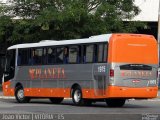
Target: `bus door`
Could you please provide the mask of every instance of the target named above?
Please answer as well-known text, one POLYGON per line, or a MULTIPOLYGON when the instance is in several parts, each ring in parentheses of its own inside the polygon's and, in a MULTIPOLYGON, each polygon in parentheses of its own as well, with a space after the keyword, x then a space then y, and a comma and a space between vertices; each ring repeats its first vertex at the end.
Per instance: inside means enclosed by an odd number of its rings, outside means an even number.
POLYGON ((15 60, 16 50, 8 50, 6 56, 6 60, 4 74, 4 81, 2 82, 6 82, 14 78, 15 70, 15 60))
POLYGON ((95 64, 93 68, 93 72, 94 86, 95 95, 97 96, 101 96, 105 95, 106 91, 106 87, 107 87, 109 81, 108 80, 108 76, 107 78, 108 72, 108 68, 107 70, 108 66, 108 65, 104 63, 105 64, 101 63, 103 64, 95 64))

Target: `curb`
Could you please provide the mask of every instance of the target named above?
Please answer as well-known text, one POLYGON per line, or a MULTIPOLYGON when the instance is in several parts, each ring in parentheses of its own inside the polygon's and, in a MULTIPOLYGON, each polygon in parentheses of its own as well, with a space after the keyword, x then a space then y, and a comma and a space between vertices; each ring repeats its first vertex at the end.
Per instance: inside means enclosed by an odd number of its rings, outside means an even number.
POLYGON ((0 96, 0 99, 15 99, 15 97, 9 96, 0 96))

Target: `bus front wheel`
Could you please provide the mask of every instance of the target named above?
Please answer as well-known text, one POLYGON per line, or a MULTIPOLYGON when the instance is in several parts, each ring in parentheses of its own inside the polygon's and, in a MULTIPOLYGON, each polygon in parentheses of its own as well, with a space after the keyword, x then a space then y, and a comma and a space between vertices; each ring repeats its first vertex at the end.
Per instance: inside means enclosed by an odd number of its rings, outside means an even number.
POLYGON ((125 103, 126 100, 124 99, 106 99, 106 102, 109 107, 122 107, 125 103))
POLYGON ((30 101, 30 98, 25 96, 24 94, 24 90, 22 86, 17 86, 15 89, 15 97, 18 103, 26 103, 30 101))

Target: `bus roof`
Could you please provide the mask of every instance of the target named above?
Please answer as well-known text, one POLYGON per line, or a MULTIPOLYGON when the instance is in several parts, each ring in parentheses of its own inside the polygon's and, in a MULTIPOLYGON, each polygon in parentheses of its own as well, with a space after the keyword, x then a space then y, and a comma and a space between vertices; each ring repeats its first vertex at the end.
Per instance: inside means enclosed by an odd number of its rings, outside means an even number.
POLYGON ((112 34, 101 34, 103 35, 92 36, 88 38, 80 39, 64 40, 59 41, 53 40, 43 40, 37 43, 32 43, 20 44, 14 45, 8 48, 8 50, 12 49, 21 48, 28 48, 32 47, 51 46, 62 45, 77 44, 88 43, 105 42, 109 41, 110 38, 112 34))

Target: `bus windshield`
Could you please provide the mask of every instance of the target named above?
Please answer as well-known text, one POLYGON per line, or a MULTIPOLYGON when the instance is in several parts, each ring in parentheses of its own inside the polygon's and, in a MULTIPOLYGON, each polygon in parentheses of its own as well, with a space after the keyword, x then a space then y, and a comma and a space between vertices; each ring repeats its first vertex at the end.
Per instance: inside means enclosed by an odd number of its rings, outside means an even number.
POLYGON ((15 65, 15 50, 9 50, 8 52, 7 50, 6 59, 5 69, 4 73, 5 71, 4 76, 4 81, 7 81, 13 78, 14 77, 15 65))

